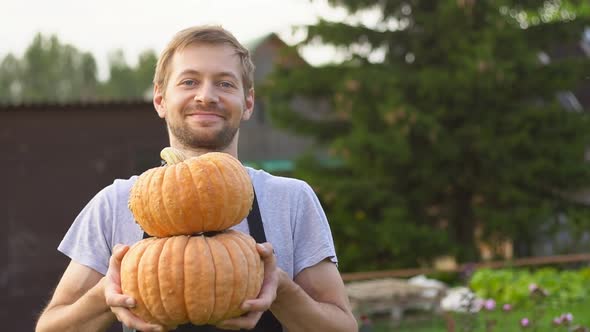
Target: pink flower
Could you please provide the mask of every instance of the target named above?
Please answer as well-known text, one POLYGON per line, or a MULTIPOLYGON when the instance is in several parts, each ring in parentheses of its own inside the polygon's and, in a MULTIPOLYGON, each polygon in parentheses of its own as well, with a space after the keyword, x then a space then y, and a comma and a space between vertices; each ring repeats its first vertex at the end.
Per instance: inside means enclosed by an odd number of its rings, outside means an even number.
POLYGON ((494 310, 496 306, 496 302, 492 299, 489 299, 485 301, 483 306, 484 306, 485 309, 489 311, 494 310))
POLYGON ((569 323, 571 323, 573 320, 573 315, 570 313, 564 313, 566 314, 562 314, 559 318, 560 318, 562 322, 569 323))
POLYGON ((502 308, 503 308, 504 311, 511 311, 512 309, 512 305, 510 304, 504 304, 502 308))
POLYGON ((552 320, 553 325, 558 326, 562 324, 562 319, 561 317, 557 317, 552 320))
POLYGON ((529 291, 532 292, 536 291, 539 288, 537 284, 533 283, 532 282, 529 286, 529 291))
POLYGON ((527 327, 531 324, 530 323, 529 319, 525 317, 520 320, 520 324, 521 326, 526 328, 527 327))

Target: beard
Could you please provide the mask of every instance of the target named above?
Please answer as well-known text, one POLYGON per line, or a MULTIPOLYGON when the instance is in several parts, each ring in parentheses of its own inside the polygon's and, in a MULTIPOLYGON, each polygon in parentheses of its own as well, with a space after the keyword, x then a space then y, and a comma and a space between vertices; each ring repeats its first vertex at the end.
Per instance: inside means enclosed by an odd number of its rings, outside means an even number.
POLYGON ((168 121, 167 125, 170 132, 184 146, 195 149, 204 149, 214 151, 221 151, 228 147, 234 138, 239 128, 238 126, 224 125, 221 129, 214 132, 204 130, 195 132, 195 130, 189 127, 187 123, 183 121, 168 121))

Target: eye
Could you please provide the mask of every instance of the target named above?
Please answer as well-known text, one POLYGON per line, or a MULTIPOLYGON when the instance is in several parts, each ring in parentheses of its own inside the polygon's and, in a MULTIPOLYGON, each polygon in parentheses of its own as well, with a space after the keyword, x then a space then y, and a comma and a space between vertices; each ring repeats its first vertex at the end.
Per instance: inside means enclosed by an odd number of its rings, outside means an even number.
POLYGON ((219 86, 223 88, 233 88, 234 86, 234 84, 230 82, 226 81, 223 81, 219 83, 219 86))
POLYGON ((197 83, 196 81, 191 79, 186 79, 188 80, 184 80, 181 82, 181 86, 182 85, 191 87, 196 85, 197 83))

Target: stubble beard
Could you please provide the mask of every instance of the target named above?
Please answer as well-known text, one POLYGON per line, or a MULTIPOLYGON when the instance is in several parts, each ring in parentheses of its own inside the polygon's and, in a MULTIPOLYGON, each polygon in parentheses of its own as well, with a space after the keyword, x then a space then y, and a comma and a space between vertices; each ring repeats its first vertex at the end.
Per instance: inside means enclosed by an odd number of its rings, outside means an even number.
POLYGON ((227 125, 223 126, 220 130, 214 133, 210 133, 196 132, 192 129, 184 122, 180 124, 175 124, 168 122, 168 128, 170 132, 179 142, 181 144, 186 147, 199 150, 204 149, 214 151, 223 151, 230 145, 238 130, 238 127, 234 127, 227 125))

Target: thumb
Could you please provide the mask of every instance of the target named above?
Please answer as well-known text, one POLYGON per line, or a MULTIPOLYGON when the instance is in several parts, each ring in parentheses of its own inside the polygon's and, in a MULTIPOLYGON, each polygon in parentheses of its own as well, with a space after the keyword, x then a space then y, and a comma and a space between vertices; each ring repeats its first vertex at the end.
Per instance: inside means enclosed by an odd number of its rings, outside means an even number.
POLYGON ((114 263, 120 264, 124 256, 127 252, 129 250, 129 246, 128 245, 116 244, 113 248, 112 258, 114 261, 114 263))

